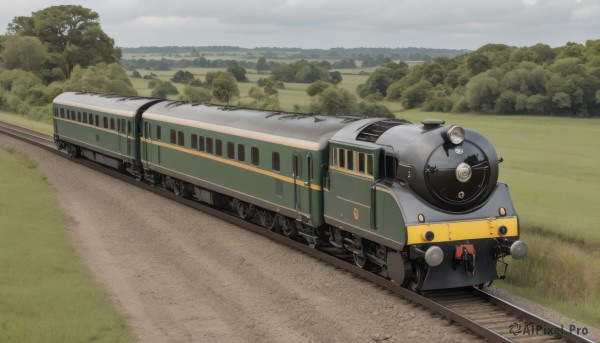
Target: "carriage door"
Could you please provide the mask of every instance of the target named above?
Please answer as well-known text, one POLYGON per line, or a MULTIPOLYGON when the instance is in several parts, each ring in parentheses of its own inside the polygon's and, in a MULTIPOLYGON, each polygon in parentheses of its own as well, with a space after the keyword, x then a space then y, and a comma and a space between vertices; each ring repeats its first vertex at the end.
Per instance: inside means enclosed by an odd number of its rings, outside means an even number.
POLYGON ((314 160, 313 156, 310 152, 306 154, 307 168, 306 181, 304 184, 307 190, 307 208, 308 218, 311 219, 313 209, 312 204, 312 200, 313 193, 312 188, 312 184, 314 181, 314 160))
POLYGON ((293 155, 292 165, 293 171, 294 207, 297 213, 299 218, 301 217, 302 207, 301 186, 300 188, 298 184, 302 182, 301 173, 301 163, 299 153, 295 152, 293 155))
POLYGON ((151 125, 149 122, 145 122, 144 125, 144 138, 146 138, 142 140, 143 144, 143 148, 142 149, 143 153, 142 160, 143 165, 147 168, 149 168, 148 163, 152 163, 152 150, 151 125))
POLYGON ((312 161, 312 156, 309 154, 303 156, 300 151, 293 154, 293 161, 292 165, 293 169, 294 189, 294 205, 299 218, 307 220, 311 219, 310 210, 310 185, 311 181, 304 181, 308 177, 306 170, 303 170, 303 165, 308 165, 308 160, 312 161), (303 163, 302 161, 305 157, 307 162, 303 163))
POLYGON ((124 152, 123 143, 122 138, 123 140, 121 133, 122 133, 121 124, 121 119, 116 119, 117 127, 117 134, 118 146, 118 150, 122 155, 124 152))

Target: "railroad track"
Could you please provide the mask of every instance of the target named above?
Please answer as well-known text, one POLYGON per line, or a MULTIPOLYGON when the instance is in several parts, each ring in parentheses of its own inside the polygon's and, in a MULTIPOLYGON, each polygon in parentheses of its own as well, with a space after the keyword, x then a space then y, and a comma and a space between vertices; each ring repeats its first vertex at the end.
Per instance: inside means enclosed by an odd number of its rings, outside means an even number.
MULTIPOLYGON (((344 270, 349 271, 452 321, 491 342, 543 342, 547 341, 558 342, 592 342, 581 335, 570 332, 568 327, 562 327, 481 290, 474 288, 464 288, 429 292, 423 295, 412 292, 384 278, 362 269, 351 263, 266 229, 258 225, 212 207, 189 199, 179 197, 168 191, 137 180, 133 177, 126 175, 114 170, 83 159, 73 159, 73 162, 86 166, 171 199, 262 235, 291 247, 344 270)), ((29 129, 0 121, 0 132, 7 135, 37 146, 62 157, 70 158, 67 154, 56 149, 52 137, 29 129)))

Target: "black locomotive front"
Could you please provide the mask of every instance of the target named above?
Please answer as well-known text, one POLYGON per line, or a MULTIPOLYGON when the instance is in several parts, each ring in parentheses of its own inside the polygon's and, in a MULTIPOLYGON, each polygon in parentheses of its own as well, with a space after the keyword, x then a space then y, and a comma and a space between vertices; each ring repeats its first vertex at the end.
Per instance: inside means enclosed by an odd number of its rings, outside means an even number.
MULTIPOLYGON (((498 278, 496 267, 497 261, 510 254, 517 260, 526 254, 527 248, 524 242, 518 240, 518 219, 506 185, 498 182, 498 169, 499 159, 491 142, 479 133, 465 129, 458 125, 446 125, 442 120, 426 120, 420 125, 398 125, 381 136, 378 143, 389 147, 388 154, 392 151, 397 165, 394 189, 403 213, 407 234, 404 271, 399 272, 395 277, 402 277, 416 289, 433 289, 457 287, 485 283, 498 278), (405 275, 410 270, 411 275, 405 275)), ((392 269, 398 271, 399 267, 391 265, 392 269)))

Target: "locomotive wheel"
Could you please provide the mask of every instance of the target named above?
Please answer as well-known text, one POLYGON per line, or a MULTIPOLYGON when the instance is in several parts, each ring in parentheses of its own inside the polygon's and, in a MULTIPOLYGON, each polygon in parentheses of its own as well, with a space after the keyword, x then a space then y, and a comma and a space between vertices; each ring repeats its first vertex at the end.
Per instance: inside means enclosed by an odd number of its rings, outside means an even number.
POLYGON ((80 156, 80 152, 79 147, 76 146, 72 144, 68 143, 67 146, 67 151, 68 155, 72 158, 77 158, 80 156))
POLYGON ((261 225, 266 228, 270 230, 273 230, 275 226, 274 224, 275 224, 276 215, 275 215, 269 211, 265 210, 260 210, 258 213, 259 220, 261 225))
POLYGON ((363 253, 362 255, 358 253, 353 253, 353 257, 355 264, 359 267, 364 269, 365 266, 367 262, 367 258, 366 258, 363 253))
POLYGON ((237 199, 234 199, 232 203, 232 208, 237 212, 238 216, 242 219, 247 219, 249 216, 251 208, 251 205, 237 199))
POLYGON ((425 276, 425 270, 423 265, 418 263, 414 265, 414 271, 410 279, 409 284, 410 289, 414 292, 419 293, 423 285, 424 280, 425 276))
POLYGON ((365 254, 364 247, 362 243, 362 238, 356 236, 353 243, 353 247, 356 251, 360 251, 360 253, 358 252, 353 252, 353 257, 355 264, 359 267, 364 269, 367 263, 367 258, 365 254))
POLYGON ((282 230, 285 236, 289 238, 294 239, 298 237, 299 236, 298 231, 298 229, 296 225, 296 221, 292 219, 283 219, 282 222, 282 230))
POLYGON ((185 195, 185 188, 184 184, 180 181, 177 181, 177 180, 173 182, 173 188, 174 194, 178 196, 179 197, 184 197, 185 195))

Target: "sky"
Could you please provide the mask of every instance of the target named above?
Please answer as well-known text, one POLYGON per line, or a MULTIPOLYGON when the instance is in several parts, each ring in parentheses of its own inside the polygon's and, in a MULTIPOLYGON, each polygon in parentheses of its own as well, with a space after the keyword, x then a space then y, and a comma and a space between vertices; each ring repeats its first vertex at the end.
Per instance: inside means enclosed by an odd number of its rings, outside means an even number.
POLYGON ((335 47, 413 47, 459 49, 476 49, 488 43, 499 43, 514 46, 530 46, 541 42, 557 48, 568 42, 584 43, 590 39, 600 39, 600 0, 204 0, 18 0, 14 1, 0 0, 0 33, 4 33, 8 24, 15 16, 30 16, 32 12, 56 5, 75 4, 91 9, 99 14, 101 27, 121 47, 158 46, 236 46, 248 48, 261 47, 290 47, 327 49, 335 47))

